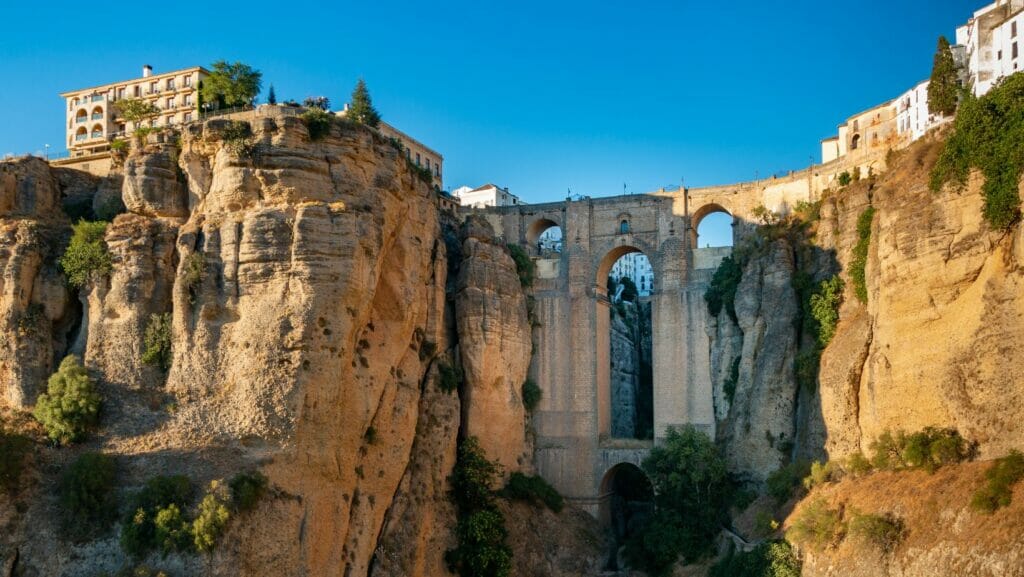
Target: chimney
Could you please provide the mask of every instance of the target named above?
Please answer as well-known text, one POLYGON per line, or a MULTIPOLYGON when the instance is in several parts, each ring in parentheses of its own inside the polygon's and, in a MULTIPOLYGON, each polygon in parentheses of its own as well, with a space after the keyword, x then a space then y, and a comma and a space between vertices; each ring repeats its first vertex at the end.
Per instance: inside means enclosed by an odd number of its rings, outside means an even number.
POLYGON ((147 64, 143 66, 143 70, 142 75, 145 79, 145 77, 150 77, 152 74, 152 70, 153 72, 152 66, 151 66, 147 64))

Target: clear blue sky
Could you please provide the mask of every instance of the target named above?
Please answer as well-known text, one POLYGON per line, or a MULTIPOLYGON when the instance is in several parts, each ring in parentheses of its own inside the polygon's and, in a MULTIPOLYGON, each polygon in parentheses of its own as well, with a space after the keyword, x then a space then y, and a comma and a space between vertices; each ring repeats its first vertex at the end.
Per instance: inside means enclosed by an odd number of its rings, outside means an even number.
POLYGON ((724 183, 808 165, 810 155, 819 158, 819 140, 834 133, 837 124, 851 114, 894 97, 929 75, 937 35, 949 35, 985 0, 919 0, 843 2, 665 1, 622 2, 544 1, 493 2, 460 0, 452 2, 362 2, 298 3, 14 2, 4 5, 4 30, 0 37, 0 154, 42 151, 44 142, 62 148, 64 112, 58 92, 137 76, 146 62, 159 72, 224 59, 245 61, 264 72, 264 94, 272 82, 280 99, 326 94, 339 107, 360 75, 365 78, 383 118, 444 153, 446 186, 495 182, 530 202, 564 199, 567 191, 595 196, 645 191, 685 181, 690 186, 724 183))

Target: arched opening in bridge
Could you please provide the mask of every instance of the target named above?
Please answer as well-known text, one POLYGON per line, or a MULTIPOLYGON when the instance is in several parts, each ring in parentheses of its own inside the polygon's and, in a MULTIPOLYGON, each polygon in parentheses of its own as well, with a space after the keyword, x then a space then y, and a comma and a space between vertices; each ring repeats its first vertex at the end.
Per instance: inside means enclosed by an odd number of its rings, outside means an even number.
POLYGON ((599 322, 598 362, 608 369, 599 371, 599 384, 601 411, 605 417, 601 433, 612 439, 652 439, 654 431, 653 387, 652 295, 655 281, 651 262, 644 253, 633 247, 617 247, 606 256, 599 268, 598 278, 606 292, 608 306, 599 306, 599 322))
POLYGON ((536 254, 544 258, 556 258, 562 251, 563 232, 561 227, 555 221, 545 218, 541 218, 531 224, 527 232, 527 241, 532 251, 536 251, 536 254))
POLYGON ((599 519, 613 537, 612 546, 604 569, 614 571, 619 569, 618 551, 628 538, 643 528, 654 512, 654 492, 651 482, 643 471, 633 463, 620 463, 607 471, 602 480, 600 491, 599 519))
POLYGON ((713 203, 700 207, 693 215, 692 220, 694 233, 692 248, 711 248, 732 247, 734 243, 734 218, 725 208, 718 204, 713 203))

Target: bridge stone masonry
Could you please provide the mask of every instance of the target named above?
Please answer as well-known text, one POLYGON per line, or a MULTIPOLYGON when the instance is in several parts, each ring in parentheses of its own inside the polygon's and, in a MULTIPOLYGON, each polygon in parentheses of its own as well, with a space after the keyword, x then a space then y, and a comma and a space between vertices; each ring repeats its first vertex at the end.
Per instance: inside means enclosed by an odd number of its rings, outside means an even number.
POLYGON ((846 166, 833 163, 828 170, 742 184, 560 202, 473 210, 486 218, 505 241, 522 245, 537 263, 537 276, 531 289, 537 326, 533 333, 535 348, 530 373, 544 393, 533 417, 538 472, 570 500, 607 523, 614 477, 623 466, 639 466, 654 444, 663 441, 669 428, 690 424, 714 438, 716 425, 710 366, 709 320, 704 294, 716 267, 732 248, 699 248, 697 233, 701 220, 717 211, 732 215, 734 240, 754 230, 752 212, 760 205, 782 214, 801 201, 815 200, 846 166), (624 255, 641 251, 650 260, 654 278, 651 299, 654 440, 620 439, 611 436, 610 343, 610 303, 605 282, 612 265, 624 255), (551 227, 562 228, 561 252, 540 251, 538 238, 551 227))

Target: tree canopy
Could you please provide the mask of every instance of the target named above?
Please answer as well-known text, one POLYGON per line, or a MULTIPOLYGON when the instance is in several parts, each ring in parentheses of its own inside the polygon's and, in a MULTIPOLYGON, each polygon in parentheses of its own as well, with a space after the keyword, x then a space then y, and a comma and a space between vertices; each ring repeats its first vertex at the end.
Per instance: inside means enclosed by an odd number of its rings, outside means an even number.
POLYGON ((350 105, 345 117, 360 123, 375 127, 379 125, 381 119, 380 115, 373 105, 372 100, 364 80, 360 78, 352 92, 350 105))
POLYGON ((136 126, 142 121, 159 114, 160 110, 152 102, 138 98, 125 98, 114 103, 114 107, 126 121, 134 123, 136 126))
POLYGON ((951 115, 956 111, 959 89, 955 62, 949 42, 945 36, 939 36, 938 44, 933 63, 933 68, 928 89, 928 104, 930 112, 946 116, 951 115))
POLYGON ((230 63, 220 60, 212 64, 212 70, 209 76, 203 82, 201 93, 202 99, 207 102, 215 102, 222 107, 230 107, 251 105, 261 90, 262 78, 262 73, 243 63, 239 62, 230 63))

